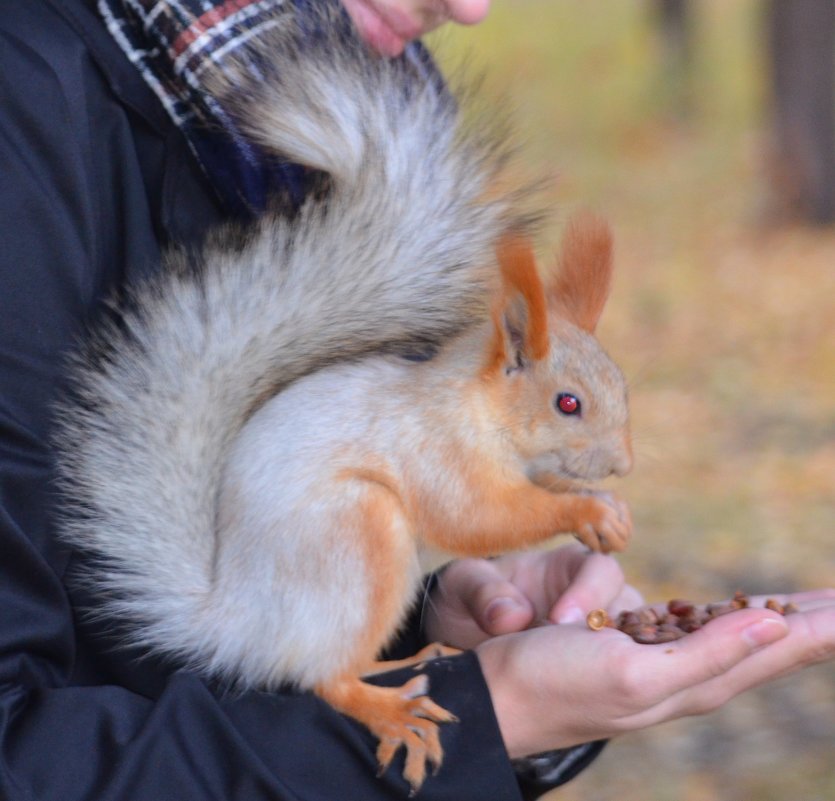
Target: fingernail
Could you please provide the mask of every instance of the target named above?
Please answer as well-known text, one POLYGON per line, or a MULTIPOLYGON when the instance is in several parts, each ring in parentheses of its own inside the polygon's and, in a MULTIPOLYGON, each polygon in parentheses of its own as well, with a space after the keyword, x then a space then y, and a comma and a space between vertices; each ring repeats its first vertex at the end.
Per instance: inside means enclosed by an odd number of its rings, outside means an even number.
POLYGON ((508 612, 521 608, 521 603, 510 597, 500 597, 492 600, 485 609, 485 617, 488 622, 494 622, 500 617, 508 612))
POLYGON ((775 618, 766 618, 749 626, 742 631, 742 636, 745 641, 753 647, 760 647, 776 641, 784 636, 788 630, 785 621, 775 618))
POLYGON ((581 622, 586 618, 583 612, 577 605, 571 605, 566 608, 559 616, 556 622, 559 624, 572 624, 581 622))

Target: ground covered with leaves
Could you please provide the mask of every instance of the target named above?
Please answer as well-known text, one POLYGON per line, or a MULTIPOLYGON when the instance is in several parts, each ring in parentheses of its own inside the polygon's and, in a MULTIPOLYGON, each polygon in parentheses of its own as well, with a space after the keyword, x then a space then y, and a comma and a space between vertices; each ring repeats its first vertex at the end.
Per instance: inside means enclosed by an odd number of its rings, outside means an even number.
MULTIPOLYGON (((665 61, 650 0, 586 3, 579 0, 496 0, 489 20, 479 27, 440 36, 437 43, 453 62, 465 51, 471 64, 487 73, 484 91, 510 101, 531 173, 546 176, 555 214, 543 242, 555 248, 562 222, 574 207, 592 206, 611 219, 617 239, 617 279, 599 336, 630 378, 636 449, 636 470, 616 487, 631 503, 636 523, 635 542, 621 560, 630 578, 651 601, 683 596, 701 603, 733 595, 734 591, 769 594, 835 585, 835 295, 835 230, 804 227, 776 217, 766 173, 770 154, 763 0, 701 0, 694 4, 692 63, 683 84, 665 61)), ((567 801, 816 801, 835 798, 835 668, 831 664, 745 695, 714 715, 678 722, 614 741, 594 767, 553 796, 567 801)))

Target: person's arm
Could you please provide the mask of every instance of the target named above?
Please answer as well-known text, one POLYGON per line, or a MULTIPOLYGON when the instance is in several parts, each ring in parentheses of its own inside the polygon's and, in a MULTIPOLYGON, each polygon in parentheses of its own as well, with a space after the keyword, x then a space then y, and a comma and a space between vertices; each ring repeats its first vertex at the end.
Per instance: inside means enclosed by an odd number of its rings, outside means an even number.
MULTIPOLYGON (((178 132, 163 137, 115 100, 83 43, 38 0, 16 5, 0 21, 0 163, 4 164, 0 192, 0 480, 0 797, 28 801, 207 799, 378 800, 408 797, 399 758, 382 778, 376 776, 375 740, 362 728, 310 694, 238 692, 212 687, 189 671, 178 671, 119 648, 102 636, 108 621, 86 621, 82 594, 73 580, 76 557, 58 542, 51 451, 51 409, 61 395, 64 360, 95 308, 130 275, 142 275, 159 258, 159 234, 166 220, 155 206, 156 191, 187 184, 184 170, 174 179, 156 155, 178 132)), ((462 720, 442 731, 446 759, 439 775, 427 780, 421 796, 429 801, 519 797, 519 789, 503 744, 477 658, 473 653, 427 666, 433 697, 462 720)), ((374 680, 403 684, 402 672, 374 680)), ((183 193, 182 204, 201 206, 183 193)))

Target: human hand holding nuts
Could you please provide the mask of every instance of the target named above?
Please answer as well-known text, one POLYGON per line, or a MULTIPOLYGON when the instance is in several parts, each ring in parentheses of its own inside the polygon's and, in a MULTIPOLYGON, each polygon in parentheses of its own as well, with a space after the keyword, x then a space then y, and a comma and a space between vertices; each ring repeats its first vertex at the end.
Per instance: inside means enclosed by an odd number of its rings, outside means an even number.
POLYGON ((508 753, 517 757, 614 736, 678 718, 709 713, 749 689, 822 661, 835 660, 835 590, 817 590, 773 597, 740 595, 722 604, 699 605, 679 600, 653 607, 654 618, 648 620, 640 596, 609 590, 614 560, 601 555, 573 553, 581 568, 574 571, 556 603, 546 615, 537 607, 538 615, 521 631, 482 640, 476 649, 508 753), (598 632, 588 628, 588 609, 611 610, 611 632, 605 632, 608 613, 591 614, 591 623, 602 626, 598 632), (616 628, 621 609, 632 610, 620 622, 626 627, 637 625, 624 636, 616 628), (635 640, 636 633, 649 643, 666 643, 655 649, 635 640), (577 607, 584 611, 578 616, 568 613, 577 607), (660 629, 664 622, 676 630, 660 629))

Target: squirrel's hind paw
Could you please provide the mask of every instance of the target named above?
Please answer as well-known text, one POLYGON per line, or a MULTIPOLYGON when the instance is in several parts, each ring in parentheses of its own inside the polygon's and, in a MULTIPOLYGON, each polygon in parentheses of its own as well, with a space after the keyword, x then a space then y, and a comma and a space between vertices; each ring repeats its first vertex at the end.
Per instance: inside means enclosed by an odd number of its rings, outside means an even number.
POLYGON ((434 642, 425 646, 412 656, 404 659, 394 660, 375 661, 368 665, 362 672, 363 677, 386 672, 407 667, 413 667, 420 670, 428 660, 444 657, 455 656, 461 654, 461 650, 438 642, 434 642))
POLYGON ((438 724, 457 721, 454 715, 434 702, 427 696, 428 680, 425 675, 417 675, 400 687, 391 688, 368 685, 357 679, 346 679, 317 689, 317 694, 341 712, 364 724, 379 741, 376 754, 379 768, 378 775, 383 775, 400 747, 406 748, 403 776, 410 786, 413 796, 426 778, 426 767, 429 762, 435 771, 440 767, 443 756, 438 724))

